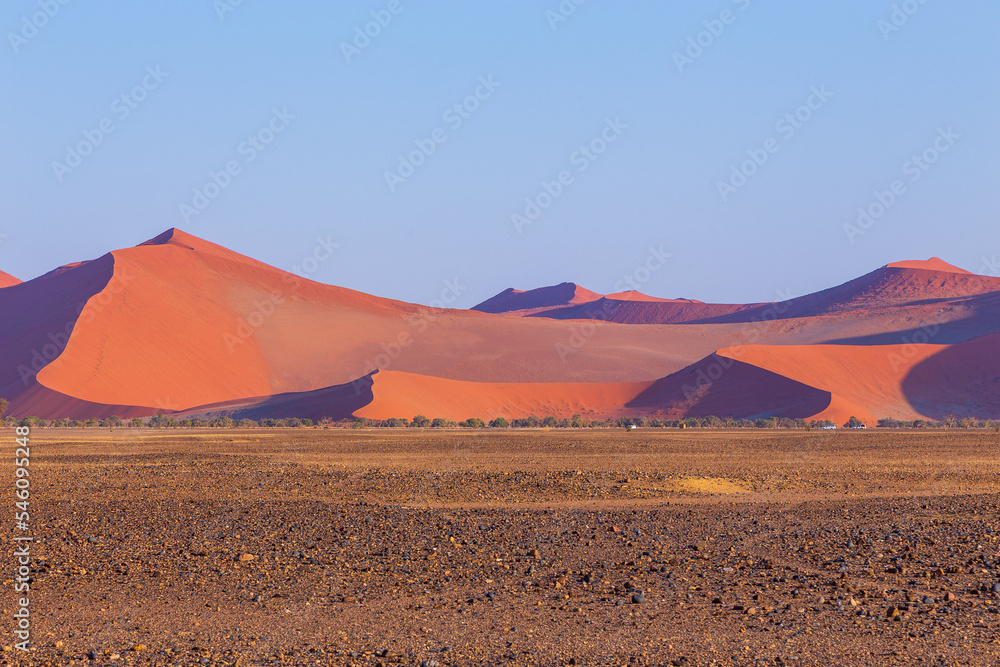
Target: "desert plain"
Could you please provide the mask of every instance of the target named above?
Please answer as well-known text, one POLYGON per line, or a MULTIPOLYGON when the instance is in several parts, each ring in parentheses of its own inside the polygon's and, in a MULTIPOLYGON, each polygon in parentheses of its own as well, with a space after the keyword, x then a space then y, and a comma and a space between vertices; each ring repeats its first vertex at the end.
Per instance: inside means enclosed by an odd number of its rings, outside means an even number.
MULTIPOLYGON (((893 431, 604 429, 121 429, 35 429, 31 436, 33 551, 31 594, 33 651, 15 651, 9 627, 0 662, 11 665, 965 665, 1000 663, 1000 522, 995 511, 1000 494, 999 433, 958 429, 893 431)), ((2 611, 10 627, 15 602, 9 574, 2 611)), ((13 573, 14 548, 8 541, 5 562, 13 573)), ((6 456, 1 471, 12 480, 13 462, 6 456)))

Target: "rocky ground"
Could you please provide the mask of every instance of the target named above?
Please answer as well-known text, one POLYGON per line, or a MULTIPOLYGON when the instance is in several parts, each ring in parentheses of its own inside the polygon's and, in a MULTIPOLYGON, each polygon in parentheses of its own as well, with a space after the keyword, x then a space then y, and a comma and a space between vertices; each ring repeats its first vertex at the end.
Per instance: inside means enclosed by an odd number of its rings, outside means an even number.
MULTIPOLYGON (((1 664, 152 665, 991 665, 1000 663, 999 468, 996 433, 636 432, 545 431, 471 434, 467 431, 262 431, 37 431, 32 438, 32 515, 36 537, 31 600, 34 650, 26 654, 12 648, 14 547, 8 546, 3 615, 8 619, 1 664)), ((1 472, 12 481, 12 466, 6 461, 1 472)))

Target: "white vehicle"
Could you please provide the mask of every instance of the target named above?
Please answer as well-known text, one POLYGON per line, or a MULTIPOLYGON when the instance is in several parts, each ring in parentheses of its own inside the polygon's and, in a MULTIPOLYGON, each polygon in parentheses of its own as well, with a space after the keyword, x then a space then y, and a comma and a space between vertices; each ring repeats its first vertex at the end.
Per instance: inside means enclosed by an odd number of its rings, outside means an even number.
POLYGON ((832 425, 826 425, 821 427, 821 429, 826 430, 834 430, 837 428, 836 426, 831 424, 832 425))

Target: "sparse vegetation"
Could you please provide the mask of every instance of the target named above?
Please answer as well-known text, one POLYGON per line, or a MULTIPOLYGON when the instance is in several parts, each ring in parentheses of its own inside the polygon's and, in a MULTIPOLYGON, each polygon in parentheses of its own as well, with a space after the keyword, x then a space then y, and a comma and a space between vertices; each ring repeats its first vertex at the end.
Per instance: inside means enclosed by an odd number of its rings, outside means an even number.
MULTIPOLYGON (((0 427, 28 426, 34 428, 281 428, 429 428, 521 428, 626 429, 632 427, 657 429, 664 428, 730 429, 813 429, 835 426, 833 421, 770 417, 753 419, 710 416, 704 418, 690 417, 680 420, 640 416, 602 419, 587 421, 578 413, 569 418, 529 416, 525 418, 494 417, 488 421, 474 416, 459 422, 442 417, 430 418, 418 414, 411 420, 404 418, 377 419, 359 418, 335 420, 328 418, 317 420, 305 418, 234 418, 227 415, 211 418, 178 418, 168 415, 156 415, 146 418, 125 418, 114 416, 103 419, 73 420, 68 418, 48 420, 33 416, 18 418, 11 416, 0 419, 0 427)), ((979 429, 1000 430, 1000 420, 968 417, 951 417, 940 421, 917 419, 912 421, 884 418, 877 421, 878 428, 909 429, 979 429)), ((842 428, 856 428, 865 424, 853 415, 842 428)), ((6 401, 0 400, 0 409, 6 401)))

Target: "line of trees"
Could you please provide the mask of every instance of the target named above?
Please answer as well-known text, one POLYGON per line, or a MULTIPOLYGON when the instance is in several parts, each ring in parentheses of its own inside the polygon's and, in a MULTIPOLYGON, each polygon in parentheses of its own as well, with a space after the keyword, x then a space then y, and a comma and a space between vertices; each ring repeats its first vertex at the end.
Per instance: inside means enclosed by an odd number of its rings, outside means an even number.
MULTIPOLYGON (((509 419, 497 417, 488 421, 475 417, 460 421, 416 415, 412 419, 396 418, 381 420, 359 418, 335 420, 329 419, 288 418, 236 419, 226 416, 209 419, 188 418, 180 419, 167 415, 129 419, 113 416, 102 419, 75 420, 65 419, 47 420, 32 416, 20 419, 9 416, 0 420, 4 427, 25 426, 36 428, 300 428, 306 427, 343 428, 465 428, 473 429, 532 428, 640 428, 775 429, 814 429, 835 426, 830 420, 812 420, 770 417, 751 420, 710 416, 702 418, 691 417, 681 420, 660 419, 643 416, 588 420, 577 414, 567 418, 529 416, 525 418, 509 419)), ((910 421, 888 418, 878 419, 877 426, 881 428, 910 429, 990 429, 1000 431, 1000 420, 948 417, 940 421, 919 419, 910 421)), ((862 421, 853 416, 842 427, 853 428, 862 426, 862 421)), ((4 414, 9 404, 0 398, 0 417, 4 414)))

